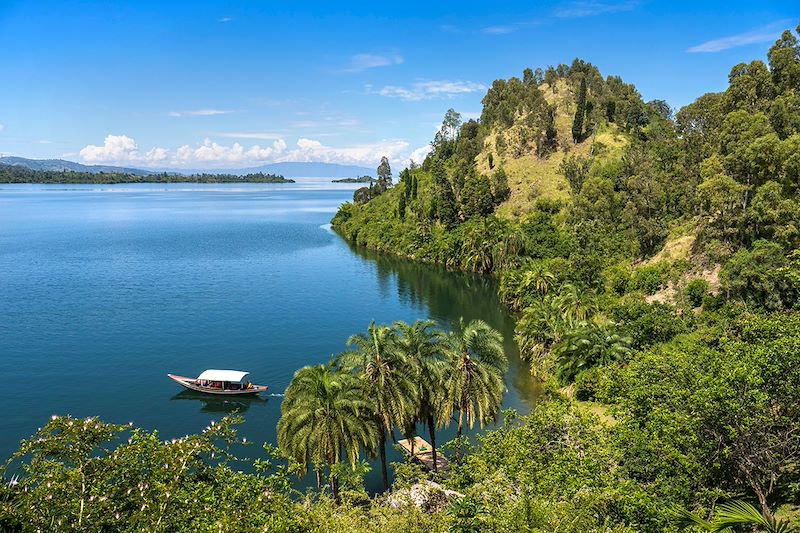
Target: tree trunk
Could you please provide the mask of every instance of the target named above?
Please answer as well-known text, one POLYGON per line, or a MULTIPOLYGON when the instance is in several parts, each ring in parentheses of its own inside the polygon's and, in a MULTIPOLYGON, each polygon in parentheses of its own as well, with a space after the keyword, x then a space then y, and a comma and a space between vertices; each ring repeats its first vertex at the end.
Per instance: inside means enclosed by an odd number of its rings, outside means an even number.
POLYGON ((320 489, 322 485, 322 470, 320 469, 315 469, 317 490, 318 489, 320 489))
POLYGON ((768 521, 774 520, 774 516, 771 511, 768 505, 767 499, 767 495, 761 490, 756 489, 756 494, 761 508, 762 514, 768 521))
POLYGON ((386 457, 386 448, 385 450, 386 439, 385 428, 381 425, 380 438, 380 444, 379 442, 380 451, 381 469, 383 484, 384 491, 388 491, 389 486, 388 483, 388 477, 386 457))
POLYGON ((431 439, 432 449, 432 457, 434 465, 434 471, 438 473, 437 451, 436 444, 435 423, 433 415, 429 414, 427 418, 429 433, 431 439))
POLYGON ((339 486, 337 477, 334 474, 331 467, 330 480, 330 485, 334 501, 338 504, 342 503, 341 502, 339 494, 339 486))
POLYGON ((463 411, 459 411, 458 425, 457 434, 456 438, 458 443, 457 447, 457 451, 456 458, 459 463, 461 459, 461 444, 460 440, 462 436, 463 428, 463 411))

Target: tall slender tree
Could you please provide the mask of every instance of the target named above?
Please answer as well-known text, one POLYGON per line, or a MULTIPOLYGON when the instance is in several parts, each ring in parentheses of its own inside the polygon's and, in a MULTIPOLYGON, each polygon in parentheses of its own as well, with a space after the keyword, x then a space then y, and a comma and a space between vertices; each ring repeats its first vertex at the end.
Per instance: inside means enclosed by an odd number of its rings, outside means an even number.
POLYGON ((281 407, 281 416, 277 428, 278 443, 283 452, 298 461, 305 473, 310 465, 328 465, 330 485, 334 500, 339 501, 339 486, 333 468, 344 456, 354 467, 361 450, 373 455, 377 443, 378 429, 372 415, 374 407, 365 397, 363 387, 357 378, 349 373, 335 371, 330 365, 306 366, 297 371, 285 394, 281 407))
POLYGON ((418 409, 418 389, 415 383, 414 374, 410 369, 410 363, 403 351, 398 349, 396 332, 392 328, 384 325, 379 326, 372 322, 369 327, 367 333, 354 335, 348 339, 348 345, 355 346, 355 350, 346 352, 339 356, 338 363, 344 369, 355 373, 363 384, 365 396, 371 401, 374 409, 374 419, 378 427, 378 450, 380 454, 381 468, 384 490, 388 490, 388 476, 386 458, 386 443, 387 435, 393 439, 393 426, 405 427, 409 418, 413 418, 418 409))
POLYGON ((586 103, 587 85, 585 76, 582 75, 576 102, 577 106, 572 127, 572 134, 574 142, 578 142, 582 139, 584 122, 586 112, 586 103))
POLYGON ((387 156, 382 156, 379 166, 377 168, 377 172, 378 184, 384 192, 392 183, 392 173, 390 165, 387 156))
POLYGON ((445 416, 449 421, 458 411, 458 425, 457 436, 461 437, 465 425, 471 429, 477 419, 481 426, 496 420, 505 390, 504 376, 508 363, 503 346, 503 339, 500 333, 481 320, 473 320, 466 324, 462 318, 454 331, 448 334, 445 345, 448 362, 445 385, 448 401, 445 407, 445 416))

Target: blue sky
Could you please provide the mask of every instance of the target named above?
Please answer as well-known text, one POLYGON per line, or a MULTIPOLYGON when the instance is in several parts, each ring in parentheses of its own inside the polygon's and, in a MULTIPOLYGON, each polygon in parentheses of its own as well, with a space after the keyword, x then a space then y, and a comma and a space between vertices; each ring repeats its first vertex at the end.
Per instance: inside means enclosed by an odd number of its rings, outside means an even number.
POLYGON ((724 90, 731 65, 764 57, 781 30, 800 24, 798 2, 680 2, 598 0, 531 2, 501 1, 391 2, 187 2, 177 1, 93 2, 0 0, 0 154, 40 158, 61 157, 82 162, 162 168, 236 168, 274 161, 303 160, 375 165, 384 153, 398 166, 411 157, 419 160, 446 110, 451 106, 468 118, 479 116, 484 91, 494 79, 520 75, 524 68, 553 65, 580 57, 597 65, 604 75, 617 74, 637 86, 645 99, 665 99, 676 109, 706 92, 724 90))

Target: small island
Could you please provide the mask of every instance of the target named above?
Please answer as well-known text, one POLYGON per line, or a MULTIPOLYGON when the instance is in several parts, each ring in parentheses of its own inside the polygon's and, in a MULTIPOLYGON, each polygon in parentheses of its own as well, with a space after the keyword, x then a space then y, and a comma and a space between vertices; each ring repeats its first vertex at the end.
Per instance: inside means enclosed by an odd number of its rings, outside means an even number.
POLYGON ((333 179, 332 182, 335 183, 372 183, 378 180, 370 176, 365 175, 357 178, 351 178, 333 179))
POLYGON ((34 170, 18 165, 0 165, 0 183, 72 184, 118 184, 141 183, 289 183, 295 183, 293 179, 288 179, 281 175, 262 173, 251 173, 243 175, 202 173, 185 175, 174 173, 155 173, 142 175, 124 172, 96 172, 41 170, 34 170))

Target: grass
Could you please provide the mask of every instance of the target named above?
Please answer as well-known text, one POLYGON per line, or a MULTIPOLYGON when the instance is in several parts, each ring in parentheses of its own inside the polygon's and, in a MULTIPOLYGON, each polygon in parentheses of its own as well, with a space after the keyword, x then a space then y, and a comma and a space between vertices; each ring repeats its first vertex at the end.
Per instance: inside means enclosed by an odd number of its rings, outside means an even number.
POLYGON ((521 121, 503 132, 506 142, 506 149, 500 153, 496 150, 496 142, 499 132, 494 130, 485 140, 483 150, 476 159, 477 171, 487 175, 494 171, 488 165, 488 154, 493 153, 495 169, 502 167, 506 172, 511 190, 511 197, 497 208, 498 216, 509 219, 518 219, 532 210, 536 199, 543 198, 562 201, 566 204, 570 201, 571 193, 567 180, 558 170, 566 155, 575 154, 586 157, 596 151, 600 144, 605 148, 595 158, 601 161, 620 157, 629 140, 616 126, 603 123, 597 125, 595 132, 587 139, 577 144, 573 142, 571 130, 575 107, 569 85, 562 79, 557 86, 557 92, 553 93, 545 83, 542 87, 545 97, 550 103, 556 105, 556 125, 560 148, 545 158, 540 158, 532 151, 520 154, 514 152, 519 143, 521 121))

